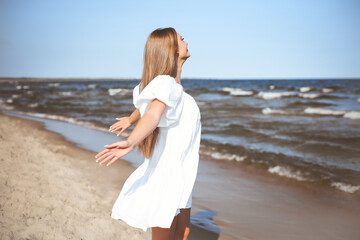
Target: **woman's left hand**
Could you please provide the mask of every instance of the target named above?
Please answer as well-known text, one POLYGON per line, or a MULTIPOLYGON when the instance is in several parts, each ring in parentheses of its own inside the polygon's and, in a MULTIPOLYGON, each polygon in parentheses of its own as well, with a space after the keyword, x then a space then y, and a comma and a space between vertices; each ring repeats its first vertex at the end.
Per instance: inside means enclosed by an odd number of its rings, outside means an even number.
POLYGON ((121 131, 116 135, 119 136, 128 128, 132 125, 131 118, 129 117, 123 117, 121 118, 117 118, 115 119, 119 121, 109 127, 109 131, 113 132, 119 130, 121 131))
POLYGON ((102 151, 95 156, 96 160, 96 163, 100 161, 100 165, 110 160, 112 160, 106 165, 108 166, 110 165, 117 160, 132 151, 134 147, 127 141, 120 141, 109 145, 105 145, 106 149, 102 151))

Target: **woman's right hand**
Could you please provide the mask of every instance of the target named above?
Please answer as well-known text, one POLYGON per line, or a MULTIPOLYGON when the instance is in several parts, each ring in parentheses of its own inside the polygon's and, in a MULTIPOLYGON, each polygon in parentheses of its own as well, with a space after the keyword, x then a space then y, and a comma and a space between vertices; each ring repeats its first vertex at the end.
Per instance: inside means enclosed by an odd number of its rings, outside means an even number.
POLYGON ((130 117, 126 116, 128 117, 117 118, 115 119, 119 121, 117 122, 111 126, 110 125, 109 131, 113 132, 119 130, 121 131, 117 134, 117 136, 121 135, 124 131, 132 125, 132 123, 130 117))
POLYGON ((96 163, 100 161, 100 165, 110 160, 110 162, 108 162, 107 166, 109 166, 114 162, 120 158, 126 155, 134 149, 134 145, 129 141, 128 140, 124 141, 120 141, 109 145, 105 145, 106 149, 102 151, 95 156, 96 160, 96 163))

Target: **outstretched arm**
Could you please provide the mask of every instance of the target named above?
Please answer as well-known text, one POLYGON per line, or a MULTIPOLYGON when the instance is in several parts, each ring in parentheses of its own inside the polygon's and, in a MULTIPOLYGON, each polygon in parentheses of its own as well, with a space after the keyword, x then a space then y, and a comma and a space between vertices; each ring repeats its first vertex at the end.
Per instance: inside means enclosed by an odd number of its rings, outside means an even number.
POLYGON ((122 134, 125 130, 140 119, 140 114, 139 109, 135 109, 133 113, 129 116, 124 117, 120 118, 116 118, 117 122, 111 126, 110 125, 109 131, 113 132, 119 130, 121 131, 116 135, 118 136, 122 134))
POLYGON ((149 108, 144 115, 139 121, 137 125, 129 136, 126 141, 127 141, 134 147, 136 146, 145 138, 151 133, 152 133, 159 123, 162 115, 166 107, 166 104, 157 99, 154 99, 150 105, 149 108))
POLYGON ((130 152, 145 138, 157 127, 160 121, 162 115, 166 108, 166 104, 155 98, 151 103, 148 109, 144 115, 140 120, 129 136, 126 141, 120 141, 106 146, 105 145, 106 149, 96 155, 97 161, 98 163, 100 160, 100 165, 110 160, 112 160, 106 165, 108 166, 120 158, 124 156, 130 152))

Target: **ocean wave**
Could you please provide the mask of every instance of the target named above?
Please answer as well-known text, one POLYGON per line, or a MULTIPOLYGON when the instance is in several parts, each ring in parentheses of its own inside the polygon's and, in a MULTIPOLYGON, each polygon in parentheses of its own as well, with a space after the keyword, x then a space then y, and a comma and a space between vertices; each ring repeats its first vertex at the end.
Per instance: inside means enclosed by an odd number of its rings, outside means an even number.
POLYGON ((355 111, 337 110, 330 109, 318 108, 309 107, 304 110, 305 115, 306 114, 315 115, 321 115, 338 116, 342 116, 347 119, 356 120, 360 120, 360 111, 355 111))
POLYGON ((20 98, 22 96, 18 94, 12 94, 11 98, 15 99, 16 98, 20 98))
POLYGON ((60 83, 48 83, 48 86, 51 87, 56 87, 60 86, 60 83))
POLYGON ((223 91, 228 92, 231 94, 229 95, 238 96, 249 96, 254 95, 254 91, 250 90, 244 90, 240 88, 232 88, 227 87, 223 88, 223 91))
POLYGON ((348 111, 350 112, 346 112, 343 117, 349 119, 356 120, 360 120, 360 111, 348 111))
POLYGON ((108 92, 110 96, 119 95, 123 95, 132 94, 132 90, 130 89, 116 88, 112 88, 114 89, 108 89, 108 92))
POLYGON ((215 159, 226 160, 232 161, 235 160, 238 162, 244 161, 245 158, 246 160, 246 156, 239 156, 235 154, 222 153, 216 152, 214 154, 213 152, 210 156, 215 159))
POLYGON ((319 108, 309 107, 304 110, 305 115, 306 114, 317 115, 330 115, 341 116, 345 114, 347 112, 344 110, 337 110, 329 109, 319 108))
POLYGON ((266 115, 304 115, 302 114, 310 115, 331 116, 341 116, 348 119, 355 120, 360 120, 360 111, 355 111, 337 110, 321 108, 313 107, 308 107, 302 112, 293 112, 295 111, 290 112, 279 109, 273 109, 269 107, 262 109, 262 113, 266 115))
POLYGON ((218 160, 223 160, 240 162, 244 161, 247 157, 248 156, 240 156, 236 154, 226 153, 222 153, 215 150, 215 148, 209 148, 209 147, 202 144, 201 145, 199 153, 202 155, 207 156, 213 159, 218 160))
POLYGON ((88 87, 89 89, 93 89, 96 88, 96 84, 89 84, 88 87))
POLYGON ((331 182, 331 186, 348 193, 354 193, 359 190, 360 190, 360 186, 359 185, 357 186, 352 185, 343 183, 341 182, 333 182, 332 184, 331 182))
POLYGON ((28 105, 30 108, 34 108, 38 107, 38 103, 32 103, 28 105))
POLYGON ((322 95, 317 93, 299 93, 298 96, 302 98, 309 99, 314 99, 322 97, 322 95))
POLYGON ((73 93, 68 91, 66 92, 59 92, 58 94, 62 96, 69 96, 73 95, 73 93))
POLYGON ((12 106, 10 106, 5 103, 6 102, 8 101, 2 101, 4 100, 0 99, 0 109, 5 110, 12 110, 15 108, 12 106))
POLYGON ((290 113, 283 110, 275 109, 273 109, 269 107, 262 109, 262 113, 266 115, 271 115, 275 114, 284 115, 290 114, 290 113))
POLYGON ((276 174, 280 176, 283 176, 289 178, 295 179, 299 181, 311 181, 311 180, 304 177, 302 175, 300 171, 300 170, 295 171, 295 172, 290 169, 290 168, 279 166, 274 166, 276 167, 271 167, 267 170, 271 173, 276 174))
POLYGON ((256 95, 259 97, 265 100, 281 99, 284 98, 297 97, 307 99, 336 99, 341 98, 341 97, 333 95, 326 95, 319 93, 305 93, 299 92, 301 93, 289 91, 283 92, 267 92, 261 91, 256 95))
POLYGON ((329 93, 334 91, 334 89, 330 88, 322 88, 322 92, 325 93, 329 93))
POLYGON ((270 85, 269 84, 268 89, 272 90, 276 88, 276 86, 274 85, 270 85))
POLYGON ((294 97, 298 95, 296 92, 266 92, 260 91, 257 96, 266 100, 279 99, 285 97, 294 97))
POLYGON ((17 84, 16 89, 20 90, 23 89, 25 90, 30 88, 30 86, 26 85, 18 85, 17 84))
POLYGON ((300 87, 299 91, 303 93, 306 92, 312 91, 314 88, 313 87, 305 86, 304 87, 300 87))

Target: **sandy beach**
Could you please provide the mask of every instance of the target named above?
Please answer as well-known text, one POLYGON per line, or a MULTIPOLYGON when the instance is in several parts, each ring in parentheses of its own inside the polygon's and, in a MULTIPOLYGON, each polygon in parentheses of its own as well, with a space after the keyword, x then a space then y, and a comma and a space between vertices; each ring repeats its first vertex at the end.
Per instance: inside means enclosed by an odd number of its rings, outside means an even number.
MULTIPOLYGON (((127 161, 118 161, 110 167, 101 166, 94 161, 95 152, 82 149, 65 139, 62 135, 44 129, 44 124, 40 122, 8 116, 0 115, 1 181, 0 209, 2 215, 0 227, 0 239, 151 239, 151 229, 147 232, 129 227, 125 222, 113 220, 110 216, 112 206, 125 180, 135 168, 127 161)), ((269 173, 260 172, 250 167, 240 167, 202 158, 200 162, 198 175, 193 194, 192 215, 208 209, 218 214, 213 220, 220 229, 220 237, 211 239, 275 239, 280 240, 293 239, 306 240, 339 239, 358 240, 360 235, 360 195, 345 193, 333 188, 328 188, 274 176, 269 173)), ((210 239, 202 231, 192 226, 189 239, 210 239)))
POLYGON ((0 228, 0 239, 135 239, 151 239, 151 231, 146 232, 129 227, 123 222, 113 220, 110 216, 114 198, 124 181, 134 168, 124 161, 119 161, 112 167, 100 166, 95 161, 93 152, 81 149, 66 141, 61 135, 44 130, 42 124, 38 122, 0 115, 0 142, 1 150, 0 187, 1 191, 0 200, 1 221, 0 228))

